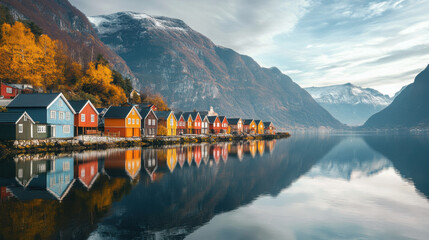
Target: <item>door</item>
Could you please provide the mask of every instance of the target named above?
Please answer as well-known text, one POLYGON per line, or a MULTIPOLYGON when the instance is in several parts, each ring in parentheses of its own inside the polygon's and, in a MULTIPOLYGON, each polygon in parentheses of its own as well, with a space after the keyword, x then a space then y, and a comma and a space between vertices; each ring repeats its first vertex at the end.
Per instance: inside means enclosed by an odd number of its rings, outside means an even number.
POLYGON ((56 136, 56 126, 54 125, 55 126, 51 126, 51 137, 55 138, 56 136))

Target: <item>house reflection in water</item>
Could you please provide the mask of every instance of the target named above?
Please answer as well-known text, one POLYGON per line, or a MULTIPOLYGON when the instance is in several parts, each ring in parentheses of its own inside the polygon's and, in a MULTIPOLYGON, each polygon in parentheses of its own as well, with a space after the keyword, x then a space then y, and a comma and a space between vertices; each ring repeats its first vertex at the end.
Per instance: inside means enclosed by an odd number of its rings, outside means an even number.
POLYGON ((264 153, 265 147, 265 141, 258 141, 257 144, 258 151, 260 156, 262 157, 264 153))
POLYGON ((75 176, 79 181, 87 190, 91 189, 92 186, 97 179, 99 175, 98 170, 98 159, 94 159, 96 160, 84 161, 85 162, 80 161, 76 161, 75 164, 75 176))
POLYGON ((250 153, 253 159, 255 157, 257 150, 257 146, 256 141, 251 141, 244 144, 244 153, 250 153))
POLYGON ((274 150, 276 142, 276 141, 274 138, 273 140, 267 141, 266 142, 266 151, 268 148, 269 153, 272 154, 274 150))
POLYGON ((183 168, 184 164, 186 161, 186 149, 183 147, 178 147, 176 151, 178 162, 181 168, 183 168))
POLYGON ((188 166, 191 166, 192 164, 193 155, 192 146, 188 146, 187 149, 187 160, 188 166))
POLYGON ((203 160, 206 165, 207 165, 210 159, 210 150, 209 152, 210 147, 209 144, 202 144, 201 147, 201 155, 203 160))
POLYGON ((200 145, 196 145, 198 146, 193 146, 193 152, 194 160, 198 168, 199 168, 200 165, 202 160, 201 147, 200 145))
POLYGON ((141 168, 141 149, 118 150, 114 149, 112 150, 108 150, 109 152, 105 158, 104 167, 107 175, 111 177, 129 177, 132 181, 136 178, 141 168))
POLYGON ((230 145, 230 149, 229 154, 234 157, 236 157, 240 160, 238 161, 242 161, 244 154, 244 144, 241 142, 236 142, 238 143, 233 143, 230 145))
POLYGON ((167 149, 157 149, 157 153, 158 161, 161 163, 166 163, 166 164, 168 168, 171 173, 173 172, 177 164, 177 158, 176 149, 174 148, 171 148, 167 149))
POLYGON ((155 149, 142 149, 142 153, 144 165, 144 167, 149 176, 151 181, 153 182, 156 177, 155 173, 158 167, 158 163, 157 152, 155 149))
POLYGON ((228 157, 228 143, 224 143, 220 145, 221 149, 221 156, 224 163, 226 164, 228 157))
POLYGON ((221 149, 219 145, 212 145, 210 150, 214 160, 216 164, 218 164, 220 160, 221 156, 221 149))

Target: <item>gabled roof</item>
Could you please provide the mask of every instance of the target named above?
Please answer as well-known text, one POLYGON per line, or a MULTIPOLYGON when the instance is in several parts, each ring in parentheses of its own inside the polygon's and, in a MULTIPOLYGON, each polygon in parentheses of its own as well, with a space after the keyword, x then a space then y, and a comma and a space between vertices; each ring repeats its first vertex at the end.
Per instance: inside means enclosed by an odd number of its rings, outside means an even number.
MULTIPOLYGON (((189 115, 191 118, 193 122, 199 114, 200 116, 199 112, 184 112, 183 115, 186 121, 189 119, 189 115)), ((200 117, 201 119, 201 116, 200 117)))
POLYGON ((198 111, 200 114, 200 116, 204 115, 208 115, 209 112, 207 111, 198 111))
POLYGON ((174 114, 172 114, 174 112, 172 111, 157 111, 155 112, 159 120, 160 119, 164 119, 166 120, 170 115, 171 113, 174 117, 176 119, 177 121, 177 119, 174 114))
POLYGON ((67 100, 62 93, 33 93, 31 94, 20 94, 16 96, 13 100, 7 107, 10 108, 49 108, 58 98, 62 98, 66 104, 75 115, 75 112, 73 108, 67 100))
POLYGON ((34 125, 35 123, 31 117, 25 112, 0 112, 0 123, 14 123, 16 124, 23 116, 27 116, 28 120, 29 119, 34 125))
POLYGON ((208 116, 208 119, 209 123, 213 123, 217 120, 215 119, 219 117, 215 116, 208 116))
POLYGON ((147 108, 142 108, 140 111, 140 115, 141 115, 143 119, 147 119, 145 118, 150 114, 148 113, 153 112, 156 119, 158 119, 157 115, 155 113, 150 107, 145 107, 147 108))
POLYGON ((130 113, 132 109, 135 109, 136 113, 142 118, 140 114, 135 108, 136 107, 125 107, 111 106, 107 111, 104 116, 104 118, 124 119, 127 118, 130 113))
POLYGON ((263 122, 264 126, 274 125, 272 123, 272 122, 263 122))
POLYGON ((244 125, 250 125, 252 121, 255 121, 252 119, 244 119, 243 122, 244 125))
POLYGON ((182 116, 183 118, 182 112, 177 112, 179 113, 174 113, 176 120, 179 121, 182 116))
POLYGON ((201 112, 199 112, 200 114, 200 116, 203 122, 206 118, 208 122, 208 115, 204 114, 201 114, 201 112))
POLYGON ((109 109, 107 108, 96 108, 97 111, 100 115, 103 111, 107 111, 109 109))
POLYGON ((91 102, 90 100, 77 100, 75 101, 71 100, 73 101, 69 101, 70 104, 73 108, 76 113, 80 113, 85 107, 88 103, 94 111, 98 114, 100 113, 98 111, 91 102))
POLYGON ((254 120, 257 125, 259 125, 259 123, 263 122, 261 121, 263 120, 254 120))
POLYGON ((241 119, 242 118, 228 118, 227 120, 230 125, 237 125, 238 123, 241 119))
POLYGON ((227 118, 224 116, 219 116, 219 120, 222 122, 225 120, 228 122, 227 118))

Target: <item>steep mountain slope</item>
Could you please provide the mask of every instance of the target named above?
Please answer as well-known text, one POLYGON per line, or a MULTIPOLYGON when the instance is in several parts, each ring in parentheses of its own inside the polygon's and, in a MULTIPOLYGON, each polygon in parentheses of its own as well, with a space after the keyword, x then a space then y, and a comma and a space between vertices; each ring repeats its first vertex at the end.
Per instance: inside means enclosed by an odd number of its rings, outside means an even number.
POLYGON ((282 127, 321 127, 338 128, 343 126, 314 101, 309 94, 276 68, 262 68, 250 57, 241 55, 230 49, 216 46, 211 40, 190 28, 181 20, 162 17, 152 17, 148 15, 129 12, 120 12, 115 14, 99 16, 89 18, 102 41, 124 58, 132 70, 141 81, 136 84, 140 89, 149 88, 154 91, 162 94, 173 108, 186 110, 199 109, 208 109, 211 105, 220 113, 230 116, 253 117, 271 121, 282 127))
POLYGON ((15 19, 30 20, 34 22, 43 29, 44 33, 48 34, 51 38, 60 40, 67 44, 69 54, 76 62, 85 63, 95 59, 98 54, 102 54, 107 60, 113 64, 115 69, 124 75, 131 78, 135 78, 133 74, 123 59, 101 42, 85 15, 69 3, 68 0, 0 0, 0 4, 8 7, 15 19))
POLYGON ((370 117, 363 127, 368 128, 386 129, 393 128, 429 128, 429 64, 425 70, 417 75, 414 82, 405 88, 388 107, 370 117))
POLYGON ((390 104, 392 100, 388 95, 384 95, 374 89, 368 88, 364 88, 348 83, 347 84, 327 86, 325 87, 315 87, 305 88, 317 102, 321 105, 336 118, 343 123, 353 126, 354 125, 362 125, 369 117, 383 109, 390 104))

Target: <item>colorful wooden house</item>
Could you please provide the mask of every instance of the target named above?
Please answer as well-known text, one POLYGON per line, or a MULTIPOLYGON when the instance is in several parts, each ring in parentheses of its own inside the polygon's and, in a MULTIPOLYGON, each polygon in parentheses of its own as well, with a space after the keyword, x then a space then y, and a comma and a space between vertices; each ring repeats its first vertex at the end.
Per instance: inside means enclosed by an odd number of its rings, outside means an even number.
POLYGON ((9 112, 26 111, 36 123, 45 124, 46 128, 40 127, 41 133, 48 132, 48 137, 57 138, 70 138, 74 136, 74 114, 76 113, 73 108, 62 93, 35 93, 33 94, 20 94, 14 98, 14 99, 7 107, 9 112))
MULTIPOLYGON (((158 118, 158 127, 160 128, 161 126, 165 128, 166 128, 166 136, 172 136, 176 135, 177 131, 177 120, 175 116, 173 111, 157 111, 156 114, 158 118)), ((163 133, 158 130, 158 135, 164 135, 164 133, 163 133)))
POLYGON ((243 131, 243 122, 241 118, 229 118, 227 119, 229 126, 229 133, 234 134, 241 134, 243 131))
POLYGON ((203 114, 200 112, 199 111, 202 121, 201 134, 209 134, 209 123, 208 116, 209 115, 203 114))
POLYGON ((75 136, 89 134, 96 134, 98 129, 98 114, 99 114, 97 110, 92 103, 88 100, 81 100, 77 101, 68 101, 73 108, 75 112, 74 119, 75 132, 75 136))
POLYGON ((140 114, 142 117, 141 124, 142 136, 149 137, 153 137, 157 136, 158 126, 158 118, 155 113, 152 109, 148 107, 149 108, 144 108, 140 110, 140 114))
POLYGON ((199 112, 184 112, 183 115, 184 118, 187 123, 187 133, 190 134, 201 134, 202 124, 202 120, 200 115, 199 112))
POLYGON ((218 117, 221 124, 221 128, 220 132, 223 133, 228 133, 228 121, 226 117, 224 116, 220 116, 218 117))
POLYGON ((265 130, 265 128, 263 122, 260 120, 255 120, 256 128, 256 134, 264 134, 265 130))
POLYGON ((47 137, 46 130, 46 125, 39 125, 45 129, 44 133, 38 133, 37 125, 29 115, 25 112, 0 112, 0 133, 1 131, 0 138, 2 140, 27 140, 45 138, 47 137))
POLYGON ((256 134, 257 130, 257 126, 254 120, 252 119, 244 119, 243 122, 243 132, 247 133, 248 134, 256 134))
POLYGON ((275 128, 273 123, 271 122, 263 122, 265 129, 265 134, 275 134, 275 128))
POLYGON ((211 134, 219 134, 221 130, 221 123, 218 117, 216 116, 209 116, 208 118, 209 126, 209 130, 211 134))
POLYGON ((14 87, 11 85, 7 84, 3 82, 1 82, 0 85, 0 97, 4 98, 5 99, 12 99, 18 95, 19 93, 19 92, 18 88, 14 87))
POLYGON ((104 116, 104 132, 106 136, 125 137, 141 137, 141 122, 142 118, 141 116, 135 107, 119 107, 111 106, 107 111, 104 116))
POLYGON ((186 134, 187 127, 186 125, 187 123, 184 118, 181 112, 177 113, 175 113, 175 118, 176 116, 177 122, 176 135, 181 135, 186 134))

